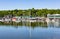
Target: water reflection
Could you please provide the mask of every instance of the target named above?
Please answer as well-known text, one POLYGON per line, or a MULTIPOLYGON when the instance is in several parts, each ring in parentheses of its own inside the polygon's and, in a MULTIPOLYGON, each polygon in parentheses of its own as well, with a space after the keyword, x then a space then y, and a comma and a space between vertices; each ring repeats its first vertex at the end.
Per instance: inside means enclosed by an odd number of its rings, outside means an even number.
POLYGON ((18 22, 20 23, 12 22, 0 22, 0 39, 60 39, 59 35, 60 37, 60 21, 54 21, 56 22, 49 21, 51 22, 18 22))
POLYGON ((18 22, 20 23, 12 22, 7 22, 9 23, 5 22, 0 22, 0 25, 6 25, 7 26, 8 25, 13 26, 17 28, 19 27, 17 26, 24 26, 33 28, 38 27, 48 27, 47 24, 47 22, 18 22))
POLYGON ((31 25, 32 28, 37 27, 47 27, 45 28, 50 27, 60 27, 60 21, 54 21, 56 22, 49 21, 51 22, 18 22, 20 23, 12 22, 0 22, 0 25, 6 25, 7 26, 8 25, 13 26, 17 28, 19 27, 17 26, 25 26, 30 27, 31 25))
POLYGON ((47 26, 50 27, 54 27, 58 28, 56 27, 60 28, 60 20, 57 20, 54 22, 51 21, 47 23, 47 26))
POLYGON ((18 28, 14 28, 13 26, 0 26, 0 39, 30 39, 29 30, 29 28, 27 27, 23 27, 19 26, 18 28))

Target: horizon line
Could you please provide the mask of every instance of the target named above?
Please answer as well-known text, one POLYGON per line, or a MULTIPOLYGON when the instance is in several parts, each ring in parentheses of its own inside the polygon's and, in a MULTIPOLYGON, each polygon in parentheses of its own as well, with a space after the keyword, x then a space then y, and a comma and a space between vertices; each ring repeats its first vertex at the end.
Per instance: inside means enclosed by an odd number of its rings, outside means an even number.
MULTIPOLYGON (((33 8, 36 9, 60 9, 60 8, 33 8)), ((24 10, 33 9, 31 8, 28 8, 24 9, 16 9, 19 10, 24 10)), ((0 11, 3 10, 16 10, 14 9, 0 9, 0 11)))

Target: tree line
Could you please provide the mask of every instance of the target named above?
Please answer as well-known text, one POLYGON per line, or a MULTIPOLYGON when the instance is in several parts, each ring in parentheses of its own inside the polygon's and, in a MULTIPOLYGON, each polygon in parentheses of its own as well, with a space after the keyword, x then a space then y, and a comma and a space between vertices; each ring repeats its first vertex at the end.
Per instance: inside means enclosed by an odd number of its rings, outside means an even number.
POLYGON ((47 17, 47 14, 60 14, 60 9, 37 9, 31 8, 33 9, 21 10, 16 9, 14 10, 0 10, 0 17, 6 16, 6 15, 19 16, 29 16, 36 17, 34 16, 38 17, 37 16, 43 17, 47 17))

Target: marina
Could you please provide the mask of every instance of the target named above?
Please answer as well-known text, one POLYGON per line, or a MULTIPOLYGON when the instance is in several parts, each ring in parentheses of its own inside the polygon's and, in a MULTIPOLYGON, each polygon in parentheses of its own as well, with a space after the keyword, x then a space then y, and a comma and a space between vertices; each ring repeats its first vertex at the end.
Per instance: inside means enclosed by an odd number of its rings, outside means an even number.
POLYGON ((1 22, 8 21, 18 22, 22 22, 20 21, 25 22, 23 21, 30 22, 36 22, 39 21, 37 22, 45 21, 45 19, 41 17, 31 17, 27 18, 26 16, 26 18, 24 17, 20 18, 22 17, 15 17, 9 18, 5 17, 7 18, 1 18, 0 20, 1 22))
POLYGON ((7 16, 0 18, 1 23, 2 22, 7 21, 19 22, 23 21, 21 22, 43 22, 43 21, 47 22, 51 21, 54 22, 58 20, 60 20, 60 14, 51 14, 53 15, 47 14, 47 17, 33 17, 25 16, 21 16, 9 17, 10 16, 5 17, 7 16))

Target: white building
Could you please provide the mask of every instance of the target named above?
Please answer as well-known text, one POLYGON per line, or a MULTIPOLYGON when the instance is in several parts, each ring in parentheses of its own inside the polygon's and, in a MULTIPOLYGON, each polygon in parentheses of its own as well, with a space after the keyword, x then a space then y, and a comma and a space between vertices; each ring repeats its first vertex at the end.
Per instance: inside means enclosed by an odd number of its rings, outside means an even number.
POLYGON ((54 22, 58 20, 60 20, 60 14, 47 14, 47 18, 46 21, 49 22, 51 21, 54 22))

